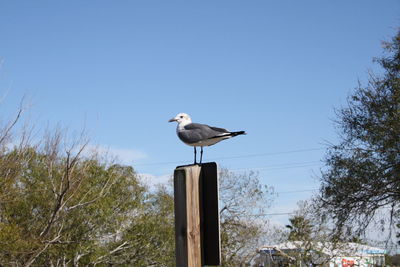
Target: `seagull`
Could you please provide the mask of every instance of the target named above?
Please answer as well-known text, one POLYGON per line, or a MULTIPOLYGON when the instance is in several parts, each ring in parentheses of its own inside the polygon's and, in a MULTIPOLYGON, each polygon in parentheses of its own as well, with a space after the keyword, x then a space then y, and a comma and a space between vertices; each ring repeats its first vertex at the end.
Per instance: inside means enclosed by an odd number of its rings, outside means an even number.
POLYGON ((194 164, 196 164, 196 153, 197 155, 196 147, 201 147, 200 164, 202 163, 203 149, 204 146, 210 146, 215 144, 223 140, 228 139, 234 137, 238 135, 243 135, 247 133, 244 131, 231 132, 227 130, 222 128, 212 127, 205 124, 193 123, 189 115, 185 113, 179 113, 173 118, 168 121, 172 122, 176 121, 178 123, 176 131, 178 136, 182 142, 190 146, 194 146, 194 164))

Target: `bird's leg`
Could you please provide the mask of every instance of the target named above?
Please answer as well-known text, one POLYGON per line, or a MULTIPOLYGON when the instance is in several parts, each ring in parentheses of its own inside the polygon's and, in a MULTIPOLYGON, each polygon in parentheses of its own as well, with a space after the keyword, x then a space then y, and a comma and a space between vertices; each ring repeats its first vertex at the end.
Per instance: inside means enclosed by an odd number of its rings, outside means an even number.
POLYGON ((203 149, 203 147, 201 147, 200 158, 200 165, 202 163, 203 149))
POLYGON ((194 164, 196 164, 196 155, 197 153, 196 148, 194 145, 194 164))

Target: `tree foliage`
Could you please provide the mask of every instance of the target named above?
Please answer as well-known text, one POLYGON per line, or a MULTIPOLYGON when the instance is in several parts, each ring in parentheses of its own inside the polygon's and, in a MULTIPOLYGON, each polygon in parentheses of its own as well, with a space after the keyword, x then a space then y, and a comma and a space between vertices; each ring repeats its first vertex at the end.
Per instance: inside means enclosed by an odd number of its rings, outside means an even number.
POLYGON ((348 226, 356 226, 360 234, 370 223, 375 214, 383 208, 388 209, 392 220, 399 209, 400 201, 400 31, 391 42, 383 43, 386 53, 383 57, 376 60, 383 68, 384 73, 378 76, 370 73, 369 81, 366 86, 359 85, 355 91, 349 98, 347 107, 338 110, 338 119, 336 123, 340 132, 340 143, 330 147, 326 156, 326 164, 327 168, 322 174, 321 203, 327 214, 332 214, 338 230, 344 230, 348 226))
POLYGON ((16 148, 0 156, 1 175, 3 183, 0 190, 1 199, 0 204, 0 261, 5 265, 28 266, 33 264, 42 266, 59 265, 61 258, 64 263, 87 263, 95 261, 103 253, 104 247, 110 243, 103 240, 117 235, 131 219, 127 214, 131 213, 140 207, 144 192, 143 187, 139 185, 132 168, 118 165, 107 166, 93 159, 79 159, 79 151, 73 156, 69 151, 64 158, 58 154, 58 144, 52 143, 43 152, 29 146, 22 149, 16 148))
POLYGON ((286 225, 286 226, 290 231, 288 238, 289 241, 310 240, 312 231, 312 226, 310 220, 301 215, 297 215, 299 216, 294 216, 290 218, 289 219, 290 225, 286 225))
POLYGON ((221 235, 222 257, 222 266, 240 266, 249 262, 256 255, 256 249, 263 245, 265 235, 267 228, 266 210, 271 205, 273 194, 273 189, 261 184, 257 173, 252 172, 243 174, 239 174, 223 169, 219 172, 220 186, 220 213, 221 235))
POLYGON ((298 203, 299 207, 293 216, 289 218, 290 225, 286 225, 286 232, 281 233, 284 237, 282 243, 293 249, 285 252, 280 251, 280 254, 288 259, 289 261, 298 265, 302 263, 307 266, 325 266, 332 259, 341 253, 346 250, 346 242, 349 241, 344 238, 338 238, 338 236, 332 233, 332 226, 327 218, 319 208, 317 203, 313 200, 308 201, 302 201, 298 203))
POLYGON ((173 204, 172 197, 161 189, 153 194, 139 181, 132 167, 111 163, 94 152, 90 153, 86 151, 86 143, 79 141, 74 145, 67 146, 67 137, 59 131, 45 134, 36 145, 25 134, 18 143, 13 137, 12 127, 16 124, 12 122, 0 132, 0 266, 108 266, 112 265, 141 266, 173 266, 173 204))
POLYGON ((129 266, 175 266, 175 250, 174 227, 174 201, 172 195, 165 186, 159 186, 155 192, 149 194, 142 210, 142 214, 127 228, 118 244, 125 242, 129 245, 127 250, 122 253, 113 256, 110 262, 118 266, 124 265, 129 266))

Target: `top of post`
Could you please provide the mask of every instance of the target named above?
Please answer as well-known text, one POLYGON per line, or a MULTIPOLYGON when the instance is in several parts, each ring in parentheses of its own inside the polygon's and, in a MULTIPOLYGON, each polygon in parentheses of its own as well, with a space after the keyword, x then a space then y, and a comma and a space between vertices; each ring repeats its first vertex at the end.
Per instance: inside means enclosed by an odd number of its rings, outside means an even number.
POLYGON ((208 162, 204 163, 200 163, 202 164, 196 163, 197 164, 192 164, 177 166, 176 169, 181 169, 186 168, 193 167, 197 166, 201 168, 217 168, 217 163, 215 162, 208 162))

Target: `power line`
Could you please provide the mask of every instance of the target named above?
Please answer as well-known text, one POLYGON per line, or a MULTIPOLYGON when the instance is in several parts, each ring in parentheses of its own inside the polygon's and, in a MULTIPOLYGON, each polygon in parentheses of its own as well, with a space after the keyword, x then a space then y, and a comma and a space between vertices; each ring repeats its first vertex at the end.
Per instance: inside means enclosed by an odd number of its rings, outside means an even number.
POLYGON ((267 216, 275 216, 286 215, 290 215, 295 213, 293 212, 287 212, 283 213, 270 213, 262 214, 260 215, 267 216))
POLYGON ((315 189, 311 189, 299 190, 290 191, 276 192, 278 194, 284 194, 299 193, 306 192, 310 192, 315 191, 320 189, 316 188, 315 189))
MULTIPOLYGON (((317 151, 323 150, 326 148, 310 148, 308 149, 303 149, 295 150, 283 151, 264 153, 254 154, 242 155, 226 157, 210 158, 209 160, 213 161, 218 160, 232 159, 245 158, 259 157, 286 154, 300 153, 304 152, 317 151)), ((187 162, 188 161, 168 161, 166 162, 157 162, 149 163, 135 164, 135 166, 150 166, 158 165, 179 164, 183 164, 187 162)))
POLYGON ((319 161, 309 161, 307 162, 297 162, 280 164, 265 166, 263 167, 249 168, 229 169, 229 170, 234 171, 253 170, 251 171, 258 170, 265 170, 284 169, 296 168, 303 167, 318 166, 322 163, 319 161))
POLYGON ((238 156, 224 157, 209 159, 211 160, 226 159, 245 158, 256 157, 269 156, 283 154, 288 154, 305 152, 314 151, 323 150, 326 148, 312 148, 308 149, 303 149, 286 151, 274 152, 267 153, 253 154, 238 156))
POLYGON ((293 212, 283 212, 279 213, 272 213, 256 214, 250 214, 245 216, 248 216, 252 217, 267 216, 275 216, 290 215, 295 213, 293 212))
POLYGON ((233 172, 240 171, 258 171, 286 169, 299 168, 316 166, 320 166, 320 161, 310 161, 308 162, 297 162, 280 164, 274 165, 269 165, 269 166, 250 168, 252 167, 247 168, 229 169, 228 170, 233 172))

